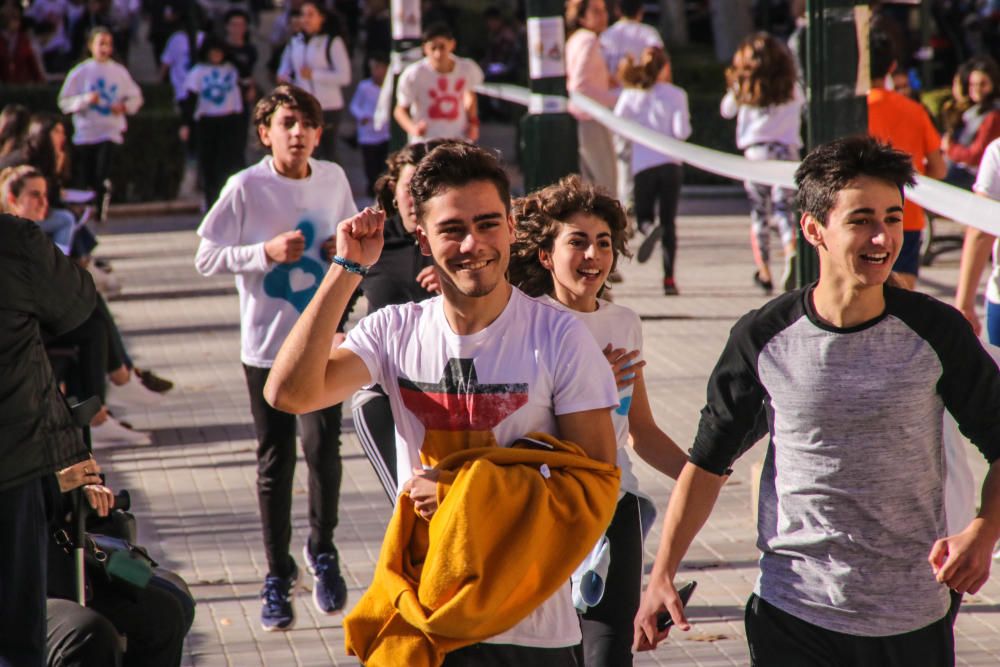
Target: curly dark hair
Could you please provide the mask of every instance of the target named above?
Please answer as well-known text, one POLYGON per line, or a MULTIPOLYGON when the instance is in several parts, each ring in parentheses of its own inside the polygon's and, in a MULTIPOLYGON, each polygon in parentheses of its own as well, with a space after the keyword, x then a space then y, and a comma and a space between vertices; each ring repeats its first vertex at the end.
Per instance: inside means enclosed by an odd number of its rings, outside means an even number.
POLYGON ((838 139, 821 145, 812 150, 802 161, 795 173, 795 181, 798 188, 796 203, 801 212, 809 214, 825 226, 830 210, 834 207, 838 193, 860 177, 869 177, 893 184, 903 196, 905 186, 915 184, 914 168, 910 156, 865 134, 838 139))
POLYGON ((408 165, 416 166, 426 155, 436 147, 454 141, 450 139, 434 139, 424 142, 410 144, 391 154, 386 161, 387 170, 377 179, 374 185, 374 193, 377 204, 385 211, 388 217, 398 213, 395 198, 395 192, 398 179, 403 168, 408 165))
POLYGON ((735 51, 731 65, 726 70, 727 85, 735 91, 736 99, 740 104, 759 107, 766 107, 788 103, 793 97, 797 75, 793 56, 786 45, 775 37, 765 32, 757 32, 744 39, 735 51))
MULTIPOLYGON (((560 230, 560 225, 577 213, 591 214, 606 222, 610 228, 614 258, 612 272, 621 256, 630 257, 626 239, 627 217, 619 201, 595 186, 583 182, 580 176, 574 174, 563 178, 558 182, 514 201, 512 211, 515 221, 515 241, 512 247, 509 274, 509 281, 530 296, 535 297, 553 293, 554 285, 550 271, 542 266, 539 259, 539 250, 552 251, 554 242, 560 230)), ((607 288, 606 284, 601 288, 600 295, 607 288)))

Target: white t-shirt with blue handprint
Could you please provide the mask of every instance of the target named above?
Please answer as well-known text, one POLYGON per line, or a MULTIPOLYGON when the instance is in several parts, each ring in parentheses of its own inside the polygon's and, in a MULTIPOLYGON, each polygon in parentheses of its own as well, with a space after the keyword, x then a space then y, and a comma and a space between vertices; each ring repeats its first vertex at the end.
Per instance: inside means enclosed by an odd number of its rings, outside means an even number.
POLYGON ((186 91, 197 96, 198 101, 194 114, 195 120, 204 117, 216 117, 243 113, 242 93, 238 85, 239 75, 235 67, 229 63, 218 65, 199 63, 187 75, 184 85, 186 91))
POLYGON ((88 145, 109 141, 121 144, 127 127, 125 115, 113 114, 112 105, 124 102, 126 115, 135 114, 143 104, 142 92, 125 67, 114 61, 99 62, 91 58, 74 67, 68 74, 58 96, 58 104, 63 113, 72 115, 74 128, 73 143, 77 145, 88 145), (90 101, 94 92, 99 96, 96 103, 90 101))
POLYGON ((249 366, 270 368, 285 338, 315 293, 329 265, 321 253, 321 245, 335 233, 336 224, 358 213, 346 174, 338 164, 319 160, 310 160, 311 175, 304 179, 289 179, 275 172, 271 156, 267 156, 256 164, 232 176, 198 228, 201 243, 194 263, 203 276, 226 272, 235 273, 241 308, 241 360, 249 366), (263 244, 276 236, 297 229, 305 236, 306 248, 302 257, 293 264, 275 264, 267 259, 263 244))

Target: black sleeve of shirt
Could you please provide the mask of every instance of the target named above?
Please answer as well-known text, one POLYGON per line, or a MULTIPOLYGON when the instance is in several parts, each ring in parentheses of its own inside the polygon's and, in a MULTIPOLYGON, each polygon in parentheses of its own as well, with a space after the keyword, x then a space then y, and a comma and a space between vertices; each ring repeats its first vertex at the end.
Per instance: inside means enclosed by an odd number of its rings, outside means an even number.
POLYGON ((720 475, 726 474, 733 462, 762 436, 761 425, 767 425, 764 416, 764 403, 765 391, 759 380, 756 370, 756 357, 759 350, 754 349, 750 332, 755 313, 750 313, 737 322, 731 331, 729 339, 708 381, 706 404, 702 410, 698 429, 690 455, 690 462, 709 472, 720 475))
POLYGON ((90 275, 62 253, 45 235, 36 224, 24 220, 20 232, 25 262, 29 268, 31 283, 25 287, 34 294, 33 304, 40 324, 49 334, 60 335, 77 327, 89 317, 96 304, 96 288, 90 275))
POLYGON ((887 300, 909 326, 930 343, 937 354, 942 367, 942 374, 936 386, 945 406, 955 419, 961 432, 979 449, 991 464, 1000 457, 1000 370, 991 356, 984 348, 963 316, 954 308, 927 295, 913 293, 893 294, 887 289, 887 300))
POLYGON ((771 339, 804 315, 808 289, 802 289, 787 293, 773 300, 759 310, 752 311, 740 319, 733 327, 725 347, 709 379, 706 404, 702 411, 699 426, 690 455, 690 462, 709 472, 720 475, 727 474, 733 462, 769 432, 770 421, 767 406, 767 389, 761 383, 757 370, 757 357, 771 339))

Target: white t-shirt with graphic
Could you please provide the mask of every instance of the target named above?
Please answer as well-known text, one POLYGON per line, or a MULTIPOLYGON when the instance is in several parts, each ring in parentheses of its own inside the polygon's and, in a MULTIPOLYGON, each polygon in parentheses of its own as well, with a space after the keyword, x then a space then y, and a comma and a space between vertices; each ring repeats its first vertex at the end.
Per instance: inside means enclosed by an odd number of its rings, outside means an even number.
POLYGON ((206 117, 216 117, 243 113, 242 93, 239 87, 239 73, 231 63, 215 65, 200 62, 188 73, 184 83, 184 89, 189 93, 196 95, 198 99, 194 114, 195 119, 206 117))
MULTIPOLYGON (((980 163, 976 181, 973 187, 974 191, 990 198, 1000 200, 1000 139, 995 139, 988 146, 980 163)), ((1000 304, 1000 238, 994 242, 993 251, 993 264, 992 273, 987 286, 987 298, 991 303, 1000 304)))
POLYGON ((136 113, 143 104, 142 92, 125 67, 112 60, 102 62, 89 58, 76 66, 69 72, 58 95, 58 104, 63 113, 72 114, 74 128, 73 143, 77 145, 89 145, 108 141, 122 144, 127 126, 126 116, 136 113), (111 108, 118 103, 124 103, 125 114, 115 114, 111 108), (95 92, 99 98, 95 103, 91 99, 95 92))
MULTIPOLYGON (((600 299, 598 301, 598 309, 591 313, 576 311, 568 308, 550 296, 543 296, 540 300, 572 314, 586 325, 598 345, 602 350, 610 343, 613 347, 629 351, 642 349, 642 330, 641 321, 635 312, 622 306, 600 299)), ((629 415, 634 387, 629 386, 618 390, 618 406, 612 413, 617 442, 617 463, 621 471, 620 496, 626 492, 636 495, 640 495, 638 480, 633 471, 629 443, 629 415)), ((634 363, 642 362, 641 354, 634 363)))
MULTIPOLYGON (((503 313, 488 327, 472 335, 456 335, 445 317, 442 296, 417 303, 387 306, 366 317, 349 333, 343 347, 357 354, 367 366, 373 383, 379 384, 388 394, 397 429, 398 478, 401 484, 412 476, 412 469, 467 447, 494 445, 508 446, 531 430, 558 435, 556 416, 618 405, 617 392, 611 370, 593 337, 581 323, 564 311, 526 296, 514 287, 503 313)), ((567 584, 512 629, 489 639, 488 643, 554 648, 579 644, 582 636, 567 584)), ((517 567, 516 555, 512 555, 511 566, 517 567)))
POLYGON ((329 266, 319 247, 335 233, 336 224, 358 213, 344 169, 335 163, 310 159, 310 175, 303 179, 286 178, 275 171, 271 155, 261 161, 231 177, 197 230, 202 240, 195 259, 197 270, 205 276, 225 272, 235 273, 241 311, 241 360, 248 366, 270 368, 284 340, 316 291, 329 266), (275 264, 267 258, 263 244, 276 236, 297 229, 305 236, 306 248, 302 257, 293 264, 275 264))
POLYGON ((409 135, 410 144, 438 138, 461 138, 465 136, 468 120, 463 100, 464 91, 472 90, 483 83, 484 75, 478 64, 468 58, 454 57, 455 65, 450 73, 441 73, 435 70, 425 58, 409 65, 400 76, 397 87, 397 103, 407 108, 414 122, 424 121, 428 124, 426 133, 421 136, 409 135))

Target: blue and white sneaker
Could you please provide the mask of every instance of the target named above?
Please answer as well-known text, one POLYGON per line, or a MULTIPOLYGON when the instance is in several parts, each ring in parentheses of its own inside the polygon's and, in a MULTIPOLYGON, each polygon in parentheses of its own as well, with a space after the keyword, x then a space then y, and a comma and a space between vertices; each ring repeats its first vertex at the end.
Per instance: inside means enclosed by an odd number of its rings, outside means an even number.
POLYGON ((303 549, 306 566, 309 573, 314 576, 313 595, 313 600, 316 607, 322 614, 331 615, 337 613, 345 607, 347 600, 347 588, 346 583, 340 572, 338 554, 336 550, 320 554, 314 558, 311 554, 307 545, 303 549))
POLYGON ((261 615, 261 626, 264 631, 270 632, 291 630, 295 624, 294 595, 298 585, 299 573, 298 568, 293 559, 293 573, 287 577, 281 577, 268 575, 265 579, 264 585, 261 591, 262 608, 261 615))

